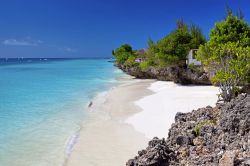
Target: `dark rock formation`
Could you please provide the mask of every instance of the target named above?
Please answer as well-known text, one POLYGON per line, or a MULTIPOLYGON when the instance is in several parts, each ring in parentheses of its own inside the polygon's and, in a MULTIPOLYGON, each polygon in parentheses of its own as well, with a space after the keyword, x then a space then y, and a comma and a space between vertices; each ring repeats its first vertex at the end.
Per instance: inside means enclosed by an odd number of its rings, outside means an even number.
POLYGON ((184 85, 189 84, 212 85, 209 79, 208 73, 206 73, 202 70, 195 70, 188 68, 185 66, 175 66, 158 69, 159 68, 152 68, 152 67, 144 71, 141 70, 138 66, 134 67, 127 67, 123 65, 116 65, 122 70, 130 75, 137 77, 135 78, 150 79, 154 79, 166 81, 174 81, 175 83, 179 83, 184 85))
POLYGON ((235 99, 228 103, 219 104, 214 108, 211 107, 201 108, 188 113, 177 113, 175 119, 175 123, 173 123, 170 130, 166 141, 154 138, 152 141, 154 142, 154 146, 150 143, 146 150, 141 151, 138 156, 128 161, 127 166, 155 166, 164 165, 169 166, 177 165, 204 166, 208 165, 215 166, 237 166, 239 165, 250 166, 250 95, 242 94, 235 99), (160 148, 155 148, 155 145, 162 147, 160 148))
POLYGON ((242 93, 245 93, 250 94, 250 83, 249 83, 242 88, 242 93))
POLYGON ((155 137, 154 139, 150 141, 146 150, 139 151, 138 154, 139 156, 134 159, 132 159, 127 162, 127 166, 164 166, 169 165, 169 163, 175 160, 175 155, 173 151, 169 149, 164 139, 161 140, 155 137))

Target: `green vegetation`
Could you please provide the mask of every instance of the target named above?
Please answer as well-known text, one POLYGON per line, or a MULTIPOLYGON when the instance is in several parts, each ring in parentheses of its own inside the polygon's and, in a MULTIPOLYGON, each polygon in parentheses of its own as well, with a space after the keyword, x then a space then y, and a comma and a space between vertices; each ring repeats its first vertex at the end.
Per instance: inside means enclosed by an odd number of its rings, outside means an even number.
POLYGON ((178 27, 177 29, 168 35, 164 38, 159 41, 157 47, 158 47, 158 51, 155 56, 159 59, 159 65, 163 67, 169 65, 175 64, 181 61, 186 59, 186 56, 190 48, 191 36, 186 25, 184 23, 183 26, 178 27))
POLYGON ((190 29, 191 39, 190 45, 191 44, 190 48, 199 48, 200 45, 205 43, 206 41, 206 40, 203 34, 202 33, 201 27, 200 29, 199 27, 195 25, 191 25, 190 29))
POLYGON ((153 64, 154 66, 163 67, 169 66, 172 65, 177 65, 183 62, 185 62, 187 54, 189 50, 194 48, 198 48, 200 44, 204 44, 205 42, 205 38, 202 33, 201 29, 198 26, 192 25, 189 27, 185 24, 183 20, 179 20, 178 22, 177 20, 177 29, 173 31, 165 37, 160 40, 156 43, 155 43, 151 40, 148 41, 148 47, 149 49, 146 55, 147 59, 147 61, 151 61, 152 62, 148 63, 148 67, 153 64))
POLYGON ((220 86, 221 92, 219 96, 221 101, 229 101, 236 96, 239 89, 238 85, 243 85, 247 80, 249 74, 250 68, 250 28, 248 24, 244 20, 242 16, 235 16, 230 9, 227 9, 228 13, 227 17, 223 21, 216 23, 215 27, 211 30, 210 37, 209 41, 205 44, 200 47, 197 54, 197 58, 202 61, 202 63, 211 68, 215 69, 216 73, 212 80, 213 83, 220 86))
POLYGON ((133 67, 138 65, 138 64, 136 61, 135 63, 136 57, 134 54, 130 54, 130 55, 126 61, 125 62, 125 66, 129 67, 133 67))
POLYGON ((124 65, 129 64, 131 66, 139 66, 143 71, 150 67, 155 67, 160 68, 172 65, 178 65, 185 62, 187 54, 189 50, 194 48, 198 48, 200 44, 205 44, 205 38, 201 30, 198 26, 192 25, 190 27, 186 24, 185 24, 183 20, 179 20, 177 23, 177 28, 165 37, 155 43, 150 38, 148 41, 148 48, 147 52, 143 55, 137 55, 135 51, 131 50, 131 46, 128 45, 123 45, 119 48, 112 52, 115 57, 118 63, 124 65), (135 60, 137 56, 138 57, 143 57, 144 59, 143 63, 138 63, 132 64, 132 58, 129 57, 134 57, 135 60), (130 59, 128 64, 127 62, 128 59, 130 59), (129 50, 128 47, 129 46, 129 50))
POLYGON ((210 70, 210 73, 214 72, 215 76, 211 79, 212 83, 220 86, 221 93, 219 95, 221 101, 229 101, 237 95, 243 85, 250 82, 250 28, 248 24, 244 19, 241 11, 239 11, 237 15, 234 15, 231 9, 227 8, 227 17, 223 20, 216 23, 214 28, 210 31, 210 37, 207 42, 200 28, 195 25, 188 26, 182 19, 177 22, 177 28, 163 38, 156 42, 150 39, 148 41, 148 46, 147 51, 142 53, 139 51, 133 50, 131 46, 127 44, 123 45, 112 52, 118 64, 122 65, 125 67, 139 67, 140 71, 145 71, 149 68, 162 68, 172 66, 183 66, 185 63, 186 57, 190 49, 195 49, 199 48, 195 57, 202 62, 203 66, 199 67, 193 65, 189 65, 189 68, 194 71, 203 71, 203 68, 210 70))
POLYGON ((195 126, 194 130, 195 136, 200 136, 201 132, 200 134, 201 131, 201 127, 202 128, 206 126, 212 126, 216 124, 216 122, 212 120, 204 120, 200 122, 195 126))
POLYGON ((200 73, 204 72, 204 70, 202 66, 197 66, 192 63, 188 65, 188 68, 195 72, 200 73))
MULTIPOLYGON (((115 50, 112 51, 113 56, 116 58, 117 63, 122 64, 123 64, 130 58, 128 57, 133 57, 135 56, 134 52, 132 48, 129 44, 125 44, 115 50)), ((131 59, 130 60, 131 62, 131 59)))

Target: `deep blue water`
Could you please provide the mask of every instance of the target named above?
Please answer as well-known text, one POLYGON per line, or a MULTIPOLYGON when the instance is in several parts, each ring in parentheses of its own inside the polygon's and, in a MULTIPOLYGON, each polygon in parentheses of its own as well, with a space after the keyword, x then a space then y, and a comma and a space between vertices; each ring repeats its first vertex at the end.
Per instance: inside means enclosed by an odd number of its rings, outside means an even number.
POLYGON ((79 129, 84 118, 86 108, 90 100, 98 93, 106 90, 110 87, 117 83, 116 79, 124 75, 105 59, 7 59, 0 59, 0 165, 7 166, 53 166, 62 165, 65 157, 65 150, 70 139, 79 129))

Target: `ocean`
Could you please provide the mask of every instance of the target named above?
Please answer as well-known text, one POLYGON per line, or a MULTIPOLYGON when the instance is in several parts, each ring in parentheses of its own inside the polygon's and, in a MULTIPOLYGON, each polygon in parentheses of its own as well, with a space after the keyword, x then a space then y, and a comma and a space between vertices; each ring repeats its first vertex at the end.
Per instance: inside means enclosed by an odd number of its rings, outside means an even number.
POLYGON ((72 149, 76 138, 86 116, 88 104, 98 94, 107 90, 118 83, 119 78, 123 77, 124 74, 106 59, 0 59, 0 166, 61 166, 72 149))

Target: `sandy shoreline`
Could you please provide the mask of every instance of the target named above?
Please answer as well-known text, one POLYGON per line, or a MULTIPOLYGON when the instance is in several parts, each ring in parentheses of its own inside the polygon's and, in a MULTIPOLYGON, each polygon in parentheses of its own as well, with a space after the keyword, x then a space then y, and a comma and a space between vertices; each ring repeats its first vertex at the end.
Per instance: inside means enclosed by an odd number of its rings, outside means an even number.
POLYGON ((133 126, 124 121, 134 114, 139 112, 140 108, 133 103, 144 96, 154 93, 147 88, 152 84, 153 80, 131 80, 129 84, 122 85, 114 88, 104 94, 99 95, 93 102, 93 104, 89 110, 88 120, 84 123, 80 133, 79 141, 74 147, 71 155, 65 165, 70 166, 78 166, 82 165, 97 166, 112 166, 125 165, 126 161, 136 155, 137 151, 143 148, 147 145, 148 139, 144 135, 135 130, 133 126))
POLYGON ((95 166, 119 166, 125 165, 126 161, 136 155, 139 150, 145 148, 149 140, 156 136, 160 138, 167 137, 168 131, 174 121, 175 114, 178 112, 188 112, 198 108, 207 106, 208 105, 215 105, 217 98, 218 88, 211 86, 181 86, 173 83, 153 80, 141 80, 128 78, 128 83, 116 87, 105 93, 101 94, 95 98, 92 106, 87 110, 89 111, 87 119, 82 126, 78 143, 74 147, 71 155, 65 165, 70 166, 78 166, 82 165, 95 166))
POLYGON ((151 139, 156 136, 160 138, 167 137, 168 133, 172 123, 174 123, 174 119, 177 112, 189 112, 196 109, 208 106, 215 106, 216 102, 218 98, 217 95, 219 91, 218 87, 210 86, 184 86, 176 84, 172 82, 161 81, 157 81, 153 83, 147 88, 154 92, 153 94, 146 96, 135 102, 136 105, 140 107, 143 111, 129 117, 126 122, 133 125, 138 132, 144 133, 147 138, 151 139))

